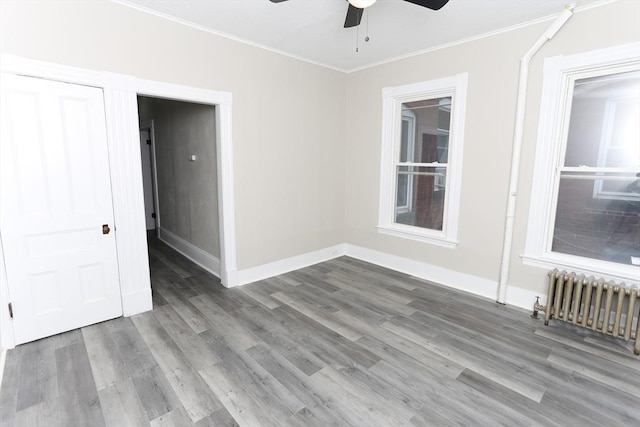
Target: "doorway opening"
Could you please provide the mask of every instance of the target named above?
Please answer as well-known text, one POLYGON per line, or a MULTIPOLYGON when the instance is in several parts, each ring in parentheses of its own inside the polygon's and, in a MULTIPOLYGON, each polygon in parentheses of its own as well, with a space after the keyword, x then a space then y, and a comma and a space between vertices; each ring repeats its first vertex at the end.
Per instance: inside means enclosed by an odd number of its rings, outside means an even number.
MULTIPOLYGON (((216 135, 216 106, 204 104, 144 96, 137 96, 140 125, 140 144, 148 247, 151 263, 152 290, 157 283, 174 276, 174 282, 196 275, 202 275, 204 282, 208 273, 220 278, 220 232, 216 135), (187 262, 182 257, 191 260, 205 271, 199 272, 184 268, 187 262), (161 278, 154 276, 154 265, 173 270, 168 276, 164 270, 161 278)), ((211 285, 219 284, 220 280, 209 280, 211 285)), ((156 305, 163 302, 154 298, 156 305)))

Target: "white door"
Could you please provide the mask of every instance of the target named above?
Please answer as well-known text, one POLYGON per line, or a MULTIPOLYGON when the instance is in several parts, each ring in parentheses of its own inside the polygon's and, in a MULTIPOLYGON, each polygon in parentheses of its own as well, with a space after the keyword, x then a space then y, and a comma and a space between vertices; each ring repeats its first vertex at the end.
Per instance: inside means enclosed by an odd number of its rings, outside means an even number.
POLYGON ((146 228, 148 230, 155 230, 156 226, 154 202, 154 197, 152 171, 151 150, 151 138, 148 130, 144 129, 139 132, 140 137, 141 157, 143 179, 144 197, 145 206, 146 228))
POLYGON ((9 296, 14 315, 13 323, 16 345, 123 315, 116 253, 103 94, 101 89, 40 79, 3 74, 1 78, 0 201, 0 230, 4 251, 9 287, 9 296))

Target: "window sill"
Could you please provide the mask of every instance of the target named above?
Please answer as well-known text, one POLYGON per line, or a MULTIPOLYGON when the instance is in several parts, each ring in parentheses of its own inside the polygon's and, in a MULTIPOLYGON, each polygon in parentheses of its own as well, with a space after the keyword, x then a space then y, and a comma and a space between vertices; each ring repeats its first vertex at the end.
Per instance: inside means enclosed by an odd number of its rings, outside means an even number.
POLYGON ((631 284, 640 285, 640 267, 632 265, 625 265, 604 261, 588 259, 568 255, 556 254, 548 254, 541 256, 540 255, 521 255, 524 265, 543 268, 550 270, 555 268, 589 276, 593 276, 596 278, 603 278, 608 281, 623 282, 626 284, 631 284))
POLYGON ((444 237, 445 236, 435 236, 429 233, 429 234, 416 231, 412 228, 397 227, 391 226, 378 226, 377 229, 379 233, 408 239, 452 249, 456 249, 458 242, 444 237))

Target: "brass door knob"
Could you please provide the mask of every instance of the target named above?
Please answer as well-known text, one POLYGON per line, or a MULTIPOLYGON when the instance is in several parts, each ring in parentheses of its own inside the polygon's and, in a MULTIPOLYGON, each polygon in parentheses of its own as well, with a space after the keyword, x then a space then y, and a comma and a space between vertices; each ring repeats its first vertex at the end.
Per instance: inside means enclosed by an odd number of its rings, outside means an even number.
POLYGON ((110 229, 108 225, 109 224, 103 224, 102 229, 103 234, 109 234, 110 230, 110 229))

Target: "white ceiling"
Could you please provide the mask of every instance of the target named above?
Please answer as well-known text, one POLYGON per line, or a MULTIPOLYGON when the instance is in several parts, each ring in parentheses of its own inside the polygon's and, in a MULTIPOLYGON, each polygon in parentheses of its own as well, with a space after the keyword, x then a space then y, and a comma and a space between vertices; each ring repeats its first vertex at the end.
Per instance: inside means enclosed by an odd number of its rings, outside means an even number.
MULTIPOLYGON (((268 0, 117 0, 117 2, 202 28, 224 36, 243 41, 342 71, 351 71, 412 54, 529 23, 552 18, 561 12, 573 0, 452 0, 437 12, 401 0, 379 0, 365 12, 359 28, 342 28, 348 5, 346 0, 290 0, 280 3, 272 3, 268 0), (368 33, 370 42, 363 40, 368 33), (356 41, 359 47, 356 53, 356 41)), ((610 2, 599 0, 577 0, 578 9, 610 2)))

